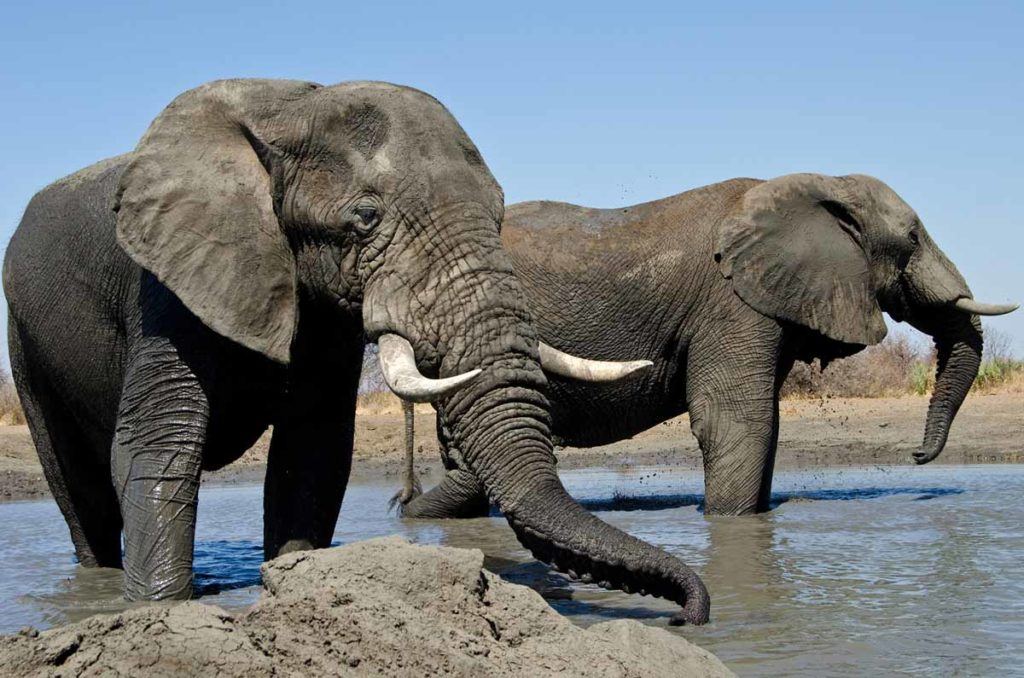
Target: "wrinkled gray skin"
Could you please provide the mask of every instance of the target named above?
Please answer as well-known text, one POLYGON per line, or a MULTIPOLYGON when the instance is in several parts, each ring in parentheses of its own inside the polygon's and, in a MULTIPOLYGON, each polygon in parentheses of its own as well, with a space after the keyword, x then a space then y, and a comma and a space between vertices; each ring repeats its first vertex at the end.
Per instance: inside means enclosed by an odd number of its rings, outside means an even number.
POLYGON ((350 469, 356 391, 365 341, 393 332, 410 340, 424 375, 445 376, 483 368, 472 385, 438 404, 441 419, 491 500, 503 508, 518 537, 538 558, 582 578, 670 598, 684 606, 676 621, 702 623, 708 619, 708 595, 696 574, 670 555, 602 523, 571 501, 554 471, 545 377, 538 363, 538 338, 498 233, 503 210, 502 192, 464 131, 441 104, 419 91, 382 83, 355 82, 328 87, 297 81, 239 80, 210 83, 179 96, 154 122, 133 153, 100 163, 49 186, 33 199, 7 250, 4 271, 13 372, 48 481, 68 525, 82 565, 125 567, 125 592, 129 599, 185 598, 191 595, 193 543, 200 472, 223 466, 241 455, 271 423, 274 429, 264 491, 265 556, 330 544, 350 469))
MULTIPOLYGON (((951 424, 978 370, 983 345, 979 318, 952 308, 955 301, 972 295, 962 276, 927 234, 915 212, 881 181, 867 176, 832 177, 801 173, 766 181, 739 178, 630 208, 601 210, 548 201, 509 206, 502 235, 537 321, 542 340, 562 350, 601 359, 651 359, 655 367, 636 380, 604 387, 552 378, 549 391, 556 444, 586 447, 617 441, 687 411, 704 456, 706 513, 745 514, 768 509, 778 432, 778 391, 795 360, 834 360, 881 341, 886 332, 882 312, 934 336, 939 358, 937 381, 928 412, 923 444, 913 457, 918 464, 933 460, 943 449, 951 424)), ((468 517, 488 510, 477 479, 459 463, 458 444, 441 423, 439 434, 448 474, 439 486, 409 503, 403 513, 416 517, 468 517)))

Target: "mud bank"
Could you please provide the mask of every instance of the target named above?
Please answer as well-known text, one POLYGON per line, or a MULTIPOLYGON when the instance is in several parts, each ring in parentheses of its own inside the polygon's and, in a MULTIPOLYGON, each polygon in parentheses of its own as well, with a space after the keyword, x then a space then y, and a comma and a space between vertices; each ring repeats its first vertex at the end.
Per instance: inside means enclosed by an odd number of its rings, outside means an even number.
POLYGON ((483 554, 477 550, 413 545, 398 537, 386 537, 321 551, 288 554, 262 566, 264 593, 247 613, 235 616, 219 608, 195 602, 142 606, 117 615, 98 615, 81 622, 40 633, 30 629, 0 639, 0 663, 6 675, 210 675, 229 676, 273 675, 508 676, 728 676, 733 675, 717 658, 675 633, 623 619, 582 629, 553 611, 534 590, 507 582, 483 568, 483 554))
MULTIPOLYGON (((910 456, 922 439, 928 397, 907 396, 896 398, 799 400, 784 401, 781 406, 780 444, 775 468, 798 470, 827 467, 873 465, 912 465, 910 456)), ((970 394, 953 425, 945 451, 938 459, 939 464, 1024 463, 1024 393, 1002 393, 992 395, 970 394)), ((702 468, 700 452, 689 428, 688 416, 683 415, 621 442, 589 449, 566 448, 558 450, 560 468, 605 467, 614 468, 635 465, 667 465, 696 469, 702 468)), ((352 479, 395 478, 397 487, 403 448, 403 421, 400 412, 357 415, 355 455, 352 479)), ((0 426, 0 501, 38 498, 50 496, 26 426, 0 426)), ((203 483, 222 484, 262 482, 270 437, 267 433, 241 459, 218 471, 203 473, 203 483)), ((428 485, 440 477, 434 418, 429 406, 417 407, 417 468, 428 485)))

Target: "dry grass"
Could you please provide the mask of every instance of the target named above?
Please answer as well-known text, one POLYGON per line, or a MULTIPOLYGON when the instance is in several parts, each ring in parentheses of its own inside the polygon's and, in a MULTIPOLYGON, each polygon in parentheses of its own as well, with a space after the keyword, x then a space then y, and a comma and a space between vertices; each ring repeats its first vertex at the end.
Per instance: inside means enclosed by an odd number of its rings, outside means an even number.
POLYGON ((0 368, 0 426, 25 424, 25 417, 15 387, 8 373, 0 368))
POLYGON ((360 393, 357 399, 357 406, 356 411, 357 415, 380 415, 384 414, 395 415, 402 413, 402 405, 400 400, 394 394, 389 391, 373 391, 375 392, 360 393))
MULTIPOLYGON (((356 415, 399 415, 403 413, 401 400, 390 391, 376 391, 367 393, 360 393, 357 398, 356 415)), ((433 406, 429 404, 415 404, 414 409, 417 414, 426 414, 433 413, 433 406)))
MULTIPOLYGON (((797 362, 783 387, 782 398, 859 397, 891 397, 911 394, 926 395, 933 389, 935 381, 935 353, 930 343, 915 340, 903 333, 892 333, 880 344, 870 347, 848 358, 836 361, 823 372, 817 362, 812 365, 797 362)), ((1024 393, 1024 362, 1013 356, 1009 336, 995 330, 985 329, 984 357, 971 391, 985 393, 1024 393)))

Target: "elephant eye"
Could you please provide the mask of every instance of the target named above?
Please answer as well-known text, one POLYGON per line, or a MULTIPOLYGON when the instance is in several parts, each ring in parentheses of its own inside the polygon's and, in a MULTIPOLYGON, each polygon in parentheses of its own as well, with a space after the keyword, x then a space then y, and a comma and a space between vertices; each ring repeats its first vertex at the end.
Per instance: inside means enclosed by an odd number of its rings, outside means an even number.
POLYGON ((379 220, 379 212, 375 206, 367 205, 355 207, 354 212, 361 221, 363 226, 366 228, 372 228, 379 220))
POLYGON ((920 243, 920 237, 917 229, 912 229, 908 235, 910 241, 916 248, 920 243))

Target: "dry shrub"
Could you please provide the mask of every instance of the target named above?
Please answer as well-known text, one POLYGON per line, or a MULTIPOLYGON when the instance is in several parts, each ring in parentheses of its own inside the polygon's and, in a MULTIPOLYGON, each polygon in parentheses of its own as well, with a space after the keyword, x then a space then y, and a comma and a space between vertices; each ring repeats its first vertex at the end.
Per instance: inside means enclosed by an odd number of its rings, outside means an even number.
POLYGON ((357 398, 357 414, 397 414, 402 412, 401 402, 394 394, 389 391, 373 391, 375 392, 360 393, 357 398))
MULTIPOLYGON (((366 348, 363 359, 361 377, 358 392, 356 413, 360 415, 378 415, 383 414, 395 415, 403 413, 401 400, 388 389, 380 369, 378 359, 378 347, 374 344, 369 344, 366 348)), ((420 414, 433 413, 433 407, 429 404, 416 404, 415 411, 420 414)))
POLYGON ((825 396, 848 397, 878 397, 900 395, 913 391, 914 381, 931 362, 931 348, 903 333, 891 333, 885 340, 850 357, 834 361, 823 372, 817 359, 812 365, 797 362, 783 386, 782 397, 812 398, 825 396))
POLYGON ((378 347, 374 344, 368 344, 364 352, 361 375, 358 391, 357 406, 357 414, 392 414, 401 412, 401 401, 389 391, 384 381, 378 362, 378 347))
POLYGON ((380 369, 378 358, 379 351, 377 345, 372 343, 367 345, 364 352, 360 382, 358 391, 360 395, 387 391, 387 387, 380 369))
MULTIPOLYGON (((909 394, 925 395, 931 392, 935 382, 936 355, 930 340, 914 338, 903 332, 893 332, 882 342, 845 359, 836 361, 823 372, 817 360, 811 365, 797 362, 782 388, 782 396, 791 398, 848 397, 879 397, 909 394)), ((985 342, 983 360, 972 390, 980 392, 1024 392, 1024 362, 1014 357, 1011 337, 993 328, 984 328, 985 342)))
POLYGON ((0 425, 16 425, 25 423, 25 417, 14 385, 9 373, 4 369, 0 367, 0 425))

